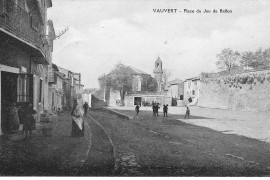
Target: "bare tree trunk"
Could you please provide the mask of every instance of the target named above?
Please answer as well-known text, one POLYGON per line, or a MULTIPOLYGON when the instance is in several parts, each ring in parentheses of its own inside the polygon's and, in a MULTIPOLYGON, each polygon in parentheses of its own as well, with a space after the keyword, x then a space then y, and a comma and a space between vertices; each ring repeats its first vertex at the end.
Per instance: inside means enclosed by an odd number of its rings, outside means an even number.
POLYGON ((124 101, 125 91, 123 90, 119 90, 120 93, 121 103, 124 107, 125 104, 124 101))

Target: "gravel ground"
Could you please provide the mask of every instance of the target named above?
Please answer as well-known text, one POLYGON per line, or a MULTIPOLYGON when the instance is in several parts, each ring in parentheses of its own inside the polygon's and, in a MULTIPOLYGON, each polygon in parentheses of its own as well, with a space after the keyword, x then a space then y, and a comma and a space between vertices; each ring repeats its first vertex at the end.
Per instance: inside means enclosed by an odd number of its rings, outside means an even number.
POLYGON ((86 130, 85 137, 77 138, 71 137, 71 120, 69 111, 64 111, 56 117, 53 117, 52 127, 53 125, 52 136, 47 137, 43 136, 41 132, 38 131, 34 133, 31 139, 27 139, 15 141, 7 140, 2 137, 0 150, 0 175, 5 176, 75 176, 82 165, 82 161, 85 157, 85 151, 87 151, 90 134, 89 136, 90 131, 86 130))
MULTIPOLYGON (((183 116, 179 116, 178 120, 193 124, 195 125, 207 127, 228 134, 234 134, 241 135, 252 138, 267 142, 270 142, 270 113, 262 112, 255 112, 235 111, 219 109, 202 108, 195 106, 191 106, 191 115, 194 117, 191 119, 184 119, 183 116), (205 118, 193 118, 196 116, 201 116, 205 118)), ((186 108, 182 107, 169 107, 169 113, 172 115, 184 115, 186 108)), ((122 110, 133 110, 133 107, 113 107, 122 110)), ((148 111, 152 111, 151 107, 141 107, 141 110, 148 111)))
MULTIPOLYGON (((179 121, 178 119, 183 119, 183 115, 169 115, 169 117, 153 117, 151 111, 146 111, 142 110, 138 119, 126 120, 120 118, 103 111, 91 111, 90 114, 105 127, 114 144, 117 168, 115 172, 115 176, 268 176, 270 173, 270 144, 242 136, 226 134, 207 128, 194 125, 179 121)), ((135 115, 135 111, 125 110, 120 111, 129 115, 135 115)), ((209 119, 209 117, 192 116, 192 119, 209 119)))

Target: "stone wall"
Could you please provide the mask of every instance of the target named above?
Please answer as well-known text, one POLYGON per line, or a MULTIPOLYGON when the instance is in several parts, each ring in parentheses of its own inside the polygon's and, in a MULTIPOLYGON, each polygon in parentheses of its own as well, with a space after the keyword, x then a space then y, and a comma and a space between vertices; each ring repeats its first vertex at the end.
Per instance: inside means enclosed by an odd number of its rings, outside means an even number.
POLYGON ((259 111, 270 112, 270 70, 266 70, 262 71, 257 71, 231 75, 210 78, 202 79, 201 83, 201 87, 199 100, 198 105, 199 106, 214 108, 228 109, 242 111, 259 111))
POLYGON ((90 105, 92 110, 101 109, 101 108, 106 106, 106 102, 103 101, 97 98, 93 95, 91 95, 91 105, 90 105))

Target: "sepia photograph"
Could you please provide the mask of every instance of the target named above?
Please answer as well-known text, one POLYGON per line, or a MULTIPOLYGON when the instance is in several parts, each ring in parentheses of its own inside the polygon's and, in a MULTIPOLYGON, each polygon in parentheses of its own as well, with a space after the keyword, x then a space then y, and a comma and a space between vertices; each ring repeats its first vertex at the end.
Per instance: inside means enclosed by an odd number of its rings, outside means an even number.
POLYGON ((0 177, 166 177, 270 177, 270 1, 266 0, 0 0, 0 177))

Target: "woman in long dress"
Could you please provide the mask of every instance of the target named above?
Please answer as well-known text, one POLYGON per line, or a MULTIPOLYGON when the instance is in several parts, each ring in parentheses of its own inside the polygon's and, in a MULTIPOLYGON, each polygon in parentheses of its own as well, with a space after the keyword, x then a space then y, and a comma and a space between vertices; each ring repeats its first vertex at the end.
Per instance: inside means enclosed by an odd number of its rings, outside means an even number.
POLYGON ((84 112, 81 105, 78 104, 77 100, 74 100, 73 108, 71 112, 72 118, 72 127, 71 136, 74 137, 80 137, 84 136, 84 123, 83 116, 84 112))
POLYGON ((16 132, 19 128, 19 123, 18 108, 16 107, 16 103, 12 103, 11 108, 10 106, 9 117, 9 129, 11 133, 16 132))

